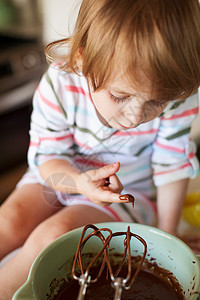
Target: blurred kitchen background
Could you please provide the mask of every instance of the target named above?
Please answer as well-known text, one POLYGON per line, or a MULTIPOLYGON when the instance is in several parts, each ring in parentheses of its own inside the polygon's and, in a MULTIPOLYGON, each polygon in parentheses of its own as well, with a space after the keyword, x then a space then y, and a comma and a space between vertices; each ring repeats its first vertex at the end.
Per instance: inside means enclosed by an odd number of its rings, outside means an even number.
MULTIPOLYGON (((14 188, 17 182, 25 171, 27 167, 26 156, 29 140, 29 123, 32 106, 32 96, 43 73, 47 67, 44 55, 44 46, 51 41, 68 36, 73 29, 77 13, 81 0, 0 0, 0 204, 14 188)), ((198 118, 195 122, 192 134, 195 139, 200 145, 200 121, 198 118)))
POLYGON ((76 13, 81 0, 0 0, 0 203, 8 196, 15 186, 17 182, 27 168, 26 155, 29 142, 29 128, 30 116, 32 109, 32 100, 33 94, 43 73, 47 67, 44 55, 44 46, 51 41, 68 36, 73 28, 76 13))

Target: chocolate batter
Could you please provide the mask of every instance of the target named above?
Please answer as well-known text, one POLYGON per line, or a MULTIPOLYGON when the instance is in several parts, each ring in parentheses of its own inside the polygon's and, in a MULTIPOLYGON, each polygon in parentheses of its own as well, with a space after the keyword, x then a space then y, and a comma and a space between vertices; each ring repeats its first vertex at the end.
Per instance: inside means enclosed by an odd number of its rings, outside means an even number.
MULTIPOLYGON (((132 286, 129 290, 123 290, 122 295, 122 300, 143 300, 147 299, 158 300, 179 300, 185 298, 179 293, 166 281, 154 274, 148 270, 141 270, 135 281, 132 286)), ((88 287, 86 296, 84 300, 113 300, 115 291, 111 285, 111 281, 106 279, 106 271, 104 271, 101 277, 97 283, 93 283, 88 287)), ((77 300, 79 289, 80 287, 78 282, 74 279, 67 283, 65 285, 59 294, 54 300, 64 300, 68 299, 73 300, 77 300)), ((126 277, 127 270, 122 270, 121 275, 122 277, 126 277)), ((96 267, 90 272, 97 272, 96 267)))
POLYGON ((120 200, 125 200, 131 202, 134 209, 134 200, 135 200, 133 196, 130 194, 125 194, 120 196, 119 195, 120 200))
MULTIPOLYGON (((129 225, 126 232, 113 232, 107 228, 98 229, 95 225, 89 224, 84 227, 79 243, 72 267, 72 275, 75 279, 63 280, 61 290, 57 285, 57 290, 61 291, 53 298, 48 294, 48 300, 64 300, 68 299, 73 300, 77 300, 80 288, 79 282, 77 280, 80 276, 79 272, 75 270, 76 263, 81 272, 85 269, 83 266, 82 261, 85 261, 87 267, 86 271, 91 277, 91 283, 87 288, 85 300, 114 300, 115 290, 112 286, 111 278, 114 276, 126 278, 129 273, 129 280, 126 285, 129 289, 127 290, 123 289, 121 300, 146 300, 150 299, 155 300, 181 300, 185 299, 182 292, 182 288, 175 277, 171 272, 160 267, 156 263, 155 258, 145 259, 147 248, 147 244, 143 238, 130 232, 130 228, 129 225), (97 260, 103 252, 100 251, 91 264, 88 265, 81 252, 86 242, 91 236, 95 236, 101 239, 102 242, 108 249, 110 238, 125 235, 124 244, 124 248, 128 247, 131 237, 135 238, 143 244, 144 248, 143 256, 135 256, 133 265, 129 254, 126 262, 120 270, 118 270, 118 266, 120 266, 119 259, 117 263, 117 256, 121 257, 120 262, 124 262, 125 257, 124 254, 115 254, 112 258, 108 259, 107 252, 104 253, 106 260, 106 265, 99 279, 98 275, 101 262, 97 260), (93 229, 93 230, 84 240, 84 234, 88 228, 93 229), (106 240, 102 233, 103 231, 107 231, 110 234, 106 240), (96 282, 95 282, 94 278, 98 278, 96 282), (131 269, 129 268, 130 264, 132 265, 131 269), (111 260, 115 261, 115 265, 111 260), (79 258, 81 256, 81 260, 79 258)), ((134 201, 133 196, 127 194, 121 196, 123 200, 130 200, 133 205, 134 201)), ((84 255, 90 256, 89 252, 84 255)), ((53 281, 50 286, 52 288, 54 281, 53 281)))

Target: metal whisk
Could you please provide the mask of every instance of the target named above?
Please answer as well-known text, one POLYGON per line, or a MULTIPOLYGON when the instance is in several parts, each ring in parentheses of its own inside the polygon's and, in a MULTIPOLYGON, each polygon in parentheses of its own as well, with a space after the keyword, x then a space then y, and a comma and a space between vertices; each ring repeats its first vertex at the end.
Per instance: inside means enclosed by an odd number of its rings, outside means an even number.
POLYGON ((123 289, 127 290, 130 289, 136 278, 142 265, 146 255, 147 249, 147 245, 144 239, 138 235, 131 232, 129 225, 126 232, 117 232, 113 233, 109 228, 102 228, 100 229, 94 225, 90 224, 85 226, 82 232, 77 249, 74 259, 72 268, 72 272, 73 278, 79 281, 80 286, 79 294, 77 300, 84 300, 85 298, 87 288, 91 283, 95 283, 100 277, 106 264, 107 266, 112 284, 115 290, 114 300, 121 300, 122 291, 123 289), (124 252, 120 263, 116 271, 114 273, 111 265, 109 257, 109 244, 112 238, 120 237, 118 236, 125 236, 123 243, 124 243, 124 252), (83 270, 82 255, 82 251, 87 241, 94 236, 98 237, 102 243, 102 247, 88 265, 85 271, 83 270), (144 250, 142 258, 133 275, 132 274, 131 241, 132 238, 135 238, 144 245, 144 250), (95 278, 92 278, 90 274, 90 269, 101 255, 103 255, 103 259, 98 273, 95 278), (121 270, 125 263, 127 261, 127 274, 126 278, 120 277, 119 275, 121 270), (82 275, 78 276, 75 271, 77 265, 82 275), (86 232, 89 228, 93 230, 91 233, 84 238, 86 232), (102 232, 107 232, 107 237, 103 236, 102 232))
POLYGON ((112 232, 110 229, 106 228, 100 229, 95 226, 95 225, 90 224, 85 226, 82 232, 77 249, 74 259, 72 269, 72 274, 74 279, 78 280, 81 287, 79 293, 77 300, 82 300, 85 298, 86 290, 89 284, 97 282, 103 271, 105 264, 105 263, 108 258, 108 250, 107 248, 112 237, 112 232), (92 260, 88 265, 85 271, 85 273, 83 269, 82 256, 82 251, 84 246, 89 239, 94 236, 95 236, 99 238, 102 243, 102 247, 101 249, 92 260), (97 275, 95 278, 91 278, 90 274, 90 270, 96 260, 100 257, 103 252, 104 252, 104 257, 101 266, 97 275), (80 277, 76 275, 75 270, 77 264, 81 273, 80 277), (94 230, 90 234, 84 238, 86 231, 90 228, 94 230), (108 237, 106 238, 105 239, 104 235, 100 232, 105 231, 108 233, 108 237))
POLYGON ((114 300, 121 300, 121 296, 122 292, 123 289, 127 290, 130 289, 136 278, 140 270, 145 258, 147 250, 147 245, 144 239, 140 236, 131 232, 130 233, 130 229, 129 225, 126 232, 117 232, 112 234, 112 238, 124 235, 125 236, 124 241, 124 253, 121 262, 118 267, 115 273, 114 274, 110 263, 107 259, 107 266, 109 271, 112 284, 115 289, 115 291, 114 300), (133 275, 132 274, 132 260, 130 243, 132 237, 136 238, 138 240, 143 244, 144 248, 143 256, 142 257, 133 275), (127 274, 126 278, 125 278, 118 276, 126 260, 127 260, 128 264, 127 265, 127 274))

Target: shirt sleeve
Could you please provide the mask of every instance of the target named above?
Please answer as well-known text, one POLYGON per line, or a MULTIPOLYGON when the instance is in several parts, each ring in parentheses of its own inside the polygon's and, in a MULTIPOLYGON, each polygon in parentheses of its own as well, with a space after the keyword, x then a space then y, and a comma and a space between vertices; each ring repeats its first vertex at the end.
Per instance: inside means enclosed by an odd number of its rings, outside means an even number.
POLYGON ((160 124, 157 136, 153 145, 152 163, 154 184, 158 186, 166 184, 186 178, 192 178, 197 176, 199 172, 199 162, 195 155, 196 149, 196 145, 190 138, 190 131, 192 122, 198 113, 199 109, 199 104, 198 93, 196 93, 182 101, 172 101, 166 108, 160 118, 160 124))
POLYGON ((74 143, 73 138, 73 132, 72 125, 69 124, 66 108, 64 108, 62 101, 62 97, 64 90, 62 79, 59 80, 59 71, 54 69, 51 67, 43 77, 34 95, 33 102, 33 110, 31 118, 30 139, 30 143, 28 153, 28 165, 37 172, 38 166, 48 160, 55 159, 63 159, 69 161, 74 152, 73 147, 74 143))

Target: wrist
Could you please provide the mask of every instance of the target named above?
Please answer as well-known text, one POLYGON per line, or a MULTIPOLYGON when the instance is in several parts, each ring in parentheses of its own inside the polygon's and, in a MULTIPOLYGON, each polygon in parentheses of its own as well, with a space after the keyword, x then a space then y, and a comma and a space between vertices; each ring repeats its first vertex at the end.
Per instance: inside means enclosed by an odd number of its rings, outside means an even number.
POLYGON ((87 173, 82 173, 80 172, 76 174, 75 179, 77 191, 77 193, 84 195, 85 195, 85 189, 86 189, 88 185, 86 184, 88 183, 90 179, 87 175, 87 173))
POLYGON ((80 174, 80 170, 76 168, 68 162, 63 160, 51 160, 46 162, 39 166, 39 169, 41 177, 48 183, 50 177, 51 188, 61 191, 62 193, 73 194, 79 193, 77 185, 77 182, 80 174))

